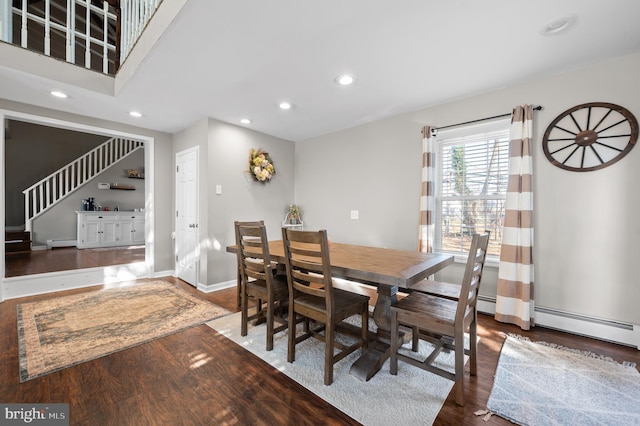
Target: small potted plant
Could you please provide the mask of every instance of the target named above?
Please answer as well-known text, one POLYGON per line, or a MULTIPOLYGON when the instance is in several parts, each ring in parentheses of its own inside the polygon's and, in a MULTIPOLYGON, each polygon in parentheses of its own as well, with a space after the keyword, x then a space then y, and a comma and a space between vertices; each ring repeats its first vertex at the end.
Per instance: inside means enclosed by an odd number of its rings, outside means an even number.
POLYGON ((288 209, 287 220, 288 224, 295 224, 293 225, 300 223, 301 219, 300 214, 301 214, 300 209, 297 205, 293 204, 291 204, 288 209))

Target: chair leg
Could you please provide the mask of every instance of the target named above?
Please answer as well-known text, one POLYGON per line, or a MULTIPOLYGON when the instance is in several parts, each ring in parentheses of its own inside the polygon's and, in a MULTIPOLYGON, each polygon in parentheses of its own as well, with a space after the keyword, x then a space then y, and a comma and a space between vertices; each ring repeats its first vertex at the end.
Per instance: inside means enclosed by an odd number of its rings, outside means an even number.
POLYGON ((267 304, 267 313, 266 317, 267 335, 266 350, 270 352, 273 348, 274 336, 274 301, 272 296, 269 296, 266 302, 267 304))
POLYGON ((477 373, 477 316, 470 325, 469 330, 470 347, 469 352, 470 358, 469 363, 470 361, 470 375, 475 376, 477 373))
POLYGON ((248 314, 248 298, 247 294, 243 290, 241 296, 241 336, 246 336, 248 331, 247 332, 248 314))
POLYGON ((324 383, 326 385, 331 385, 333 381, 333 370, 334 348, 334 337, 335 324, 327 322, 325 329, 325 348, 324 383))
POLYGON ((237 279, 237 306, 241 306, 242 292, 241 275, 240 268, 238 268, 237 279))
POLYGON ((418 352, 419 348, 419 329, 417 326, 413 326, 412 329, 412 351, 414 352, 418 352))
POLYGON ((460 406, 464 406, 464 333, 460 332, 456 332, 455 339, 455 376, 456 398, 456 404, 460 406))
MULTIPOLYGON (((263 301, 262 299, 257 299, 256 302, 257 302, 256 307, 256 312, 258 313, 262 313, 262 316, 264 316, 263 307, 262 305, 263 301)), ((258 316, 258 320, 255 321, 259 321, 259 317, 258 316)))
POLYGON ((391 318, 390 351, 390 374, 397 375, 398 363, 397 353, 398 349, 398 316, 397 312, 393 311, 391 313, 391 318))
POLYGON ((288 320, 288 346, 287 361, 291 363, 295 361, 295 355, 296 333, 296 315, 293 304, 293 300, 290 299, 289 307, 288 320))

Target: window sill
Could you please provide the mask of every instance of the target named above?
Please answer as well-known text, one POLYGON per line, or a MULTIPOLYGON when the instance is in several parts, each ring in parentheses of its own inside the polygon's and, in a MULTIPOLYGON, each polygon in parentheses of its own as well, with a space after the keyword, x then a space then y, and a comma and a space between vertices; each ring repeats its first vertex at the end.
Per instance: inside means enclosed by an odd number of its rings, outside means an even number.
MULTIPOLYGON (((464 254, 447 252, 439 251, 438 253, 454 255, 454 263, 466 264, 468 260, 468 255, 464 254)), ((485 266, 490 267, 498 268, 499 264, 499 256, 491 255, 493 256, 487 256, 485 260, 485 266)))

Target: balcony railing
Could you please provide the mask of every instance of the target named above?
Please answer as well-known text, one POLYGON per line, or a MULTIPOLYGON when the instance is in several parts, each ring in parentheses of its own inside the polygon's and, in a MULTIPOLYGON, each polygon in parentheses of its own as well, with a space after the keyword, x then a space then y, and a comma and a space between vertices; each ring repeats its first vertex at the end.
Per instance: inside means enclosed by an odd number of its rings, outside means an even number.
POLYGON ((121 19, 120 58, 120 63, 123 63, 126 58, 155 12, 162 0, 120 0, 121 19))
POLYGON ((0 0, 0 39, 40 53, 107 74, 114 75, 126 58, 162 0, 0 0))

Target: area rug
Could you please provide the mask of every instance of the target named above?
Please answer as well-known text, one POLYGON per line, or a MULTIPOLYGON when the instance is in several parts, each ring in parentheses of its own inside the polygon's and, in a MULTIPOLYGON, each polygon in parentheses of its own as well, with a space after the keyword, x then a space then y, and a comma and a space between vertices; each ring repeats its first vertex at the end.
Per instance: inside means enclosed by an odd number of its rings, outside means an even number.
MULTIPOLYGON (((432 424, 453 386, 454 382, 399 361, 398 376, 392 376, 389 371, 389 361, 387 360, 380 371, 368 382, 362 381, 349 373, 350 367, 360 355, 359 350, 334 365, 334 382, 329 386, 323 385, 324 344, 316 339, 308 339, 296 346, 296 360, 292 363, 287 363, 287 332, 276 333, 274 340, 274 350, 267 352, 265 348, 265 326, 249 326, 248 335, 244 337, 240 336, 240 313, 209 321, 211 327, 259 357, 280 371, 364 425, 428 425, 432 424)), ((454 372, 454 352, 440 354, 435 364, 454 372)), ((419 353, 411 355, 423 360, 433 346, 421 340, 419 353)), ((409 343, 400 349, 406 353, 412 353, 409 343)))
POLYGON ((620 364, 610 359, 587 353, 542 343, 534 343, 516 336, 508 336, 500 354, 494 384, 487 405, 490 411, 517 424, 526 425, 640 425, 640 374, 633 364, 626 363, 620 364))
POLYGON ((147 283, 120 287, 17 305, 20 382, 25 381, 174 333, 229 313, 226 309, 195 297, 164 281, 152 281, 147 283))

